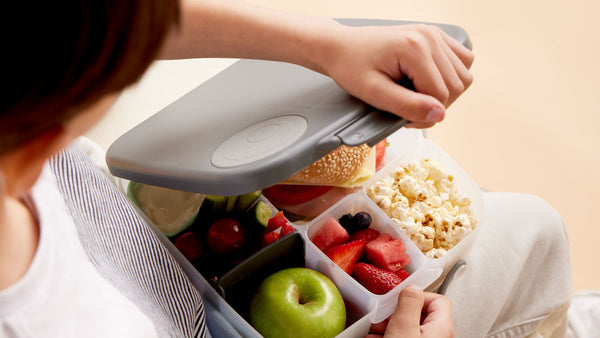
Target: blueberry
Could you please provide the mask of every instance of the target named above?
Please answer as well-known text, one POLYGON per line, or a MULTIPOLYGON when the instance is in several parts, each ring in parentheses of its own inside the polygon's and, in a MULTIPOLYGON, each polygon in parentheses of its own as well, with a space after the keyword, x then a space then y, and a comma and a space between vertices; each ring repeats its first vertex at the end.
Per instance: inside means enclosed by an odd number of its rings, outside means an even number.
POLYGON ((348 213, 346 213, 340 217, 338 221, 339 221, 340 225, 344 226, 342 227, 347 227, 352 221, 353 217, 352 214, 348 213))
POLYGON ((354 227, 357 229, 364 229, 368 228, 371 224, 372 220, 371 215, 366 212, 362 211, 355 214, 352 219, 352 223, 354 223, 354 227))
POLYGON ((356 229, 355 230, 353 215, 349 213, 345 213, 347 214, 342 215, 338 220, 341 226, 345 228, 348 232, 350 234, 352 234, 356 229))

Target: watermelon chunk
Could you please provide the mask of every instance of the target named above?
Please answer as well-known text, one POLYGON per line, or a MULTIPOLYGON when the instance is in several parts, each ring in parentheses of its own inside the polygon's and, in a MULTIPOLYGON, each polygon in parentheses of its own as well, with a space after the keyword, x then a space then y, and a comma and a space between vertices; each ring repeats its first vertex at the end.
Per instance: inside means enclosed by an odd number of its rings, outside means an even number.
POLYGON ((338 221, 332 216, 328 216, 325 221, 323 225, 309 238, 320 250, 324 252, 328 249, 336 245, 342 244, 348 241, 350 237, 346 229, 342 227, 338 221))
POLYGON ((355 240, 357 241, 352 241, 342 244, 334 246, 330 248, 325 252, 327 256, 343 270, 350 275, 352 274, 355 265, 363 253, 366 245, 364 241, 360 240, 355 240))
POLYGON ((391 271, 396 272, 410 263, 410 258, 406 253, 406 249, 401 239, 393 239, 390 235, 383 233, 366 245, 366 257, 377 267, 391 271))
POLYGON ((367 243, 379 237, 380 233, 380 232, 372 228, 368 228, 364 229, 360 229, 355 232, 351 237, 350 240, 362 240, 366 243, 367 243))

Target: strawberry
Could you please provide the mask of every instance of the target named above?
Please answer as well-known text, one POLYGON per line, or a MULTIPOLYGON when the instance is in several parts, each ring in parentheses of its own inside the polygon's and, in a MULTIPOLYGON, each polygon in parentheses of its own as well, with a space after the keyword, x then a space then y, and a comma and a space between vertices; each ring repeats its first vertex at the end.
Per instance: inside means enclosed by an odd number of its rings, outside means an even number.
POLYGON ((272 217, 268 220, 266 229, 264 231, 265 234, 273 231, 283 226, 283 225, 288 223, 288 221, 283 212, 284 211, 279 211, 272 217))
POLYGON ((355 241, 351 241, 340 245, 334 246, 330 248, 325 252, 328 257, 348 274, 351 275, 353 270, 354 266, 361 256, 364 251, 365 246, 365 242, 361 240, 357 240, 355 241))
POLYGON ((284 236, 290 233, 295 231, 295 229, 293 225, 289 223, 287 223, 283 225, 282 224, 280 232, 281 236, 284 236))
POLYGON ((263 236, 262 247, 264 247, 280 239, 281 235, 280 233, 275 231, 270 231, 272 232, 267 233, 263 236))
POLYGON ((401 278, 393 272, 382 269, 367 263, 357 263, 354 267, 353 274, 355 279, 365 287, 366 289, 375 294, 380 295, 387 293, 402 282, 401 278))
POLYGON ((403 280, 404 280, 410 276, 410 275, 405 269, 401 269, 397 271, 396 270, 396 275, 397 275, 403 280))
POLYGON ((367 243, 376 238, 381 234, 376 230, 372 228, 365 228, 367 229, 362 229, 358 230, 351 236, 350 240, 362 240, 366 243, 367 243))
POLYGON ((388 234, 383 234, 366 244, 366 256, 371 263, 380 268, 395 272, 402 268, 410 263, 410 259, 406 252, 405 247, 401 239, 394 239, 388 234))

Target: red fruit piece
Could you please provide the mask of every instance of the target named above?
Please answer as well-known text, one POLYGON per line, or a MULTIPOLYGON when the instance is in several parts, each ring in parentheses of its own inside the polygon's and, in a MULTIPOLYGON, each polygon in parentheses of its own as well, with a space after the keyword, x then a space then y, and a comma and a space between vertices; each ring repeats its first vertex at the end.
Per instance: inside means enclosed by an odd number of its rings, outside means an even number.
POLYGON ((289 223, 285 223, 281 228, 280 232, 281 236, 284 236, 290 233, 295 231, 295 230, 294 226, 289 223))
POLYGON ((384 162, 387 144, 387 139, 383 139, 383 140, 376 144, 375 148, 376 156, 376 169, 378 170, 384 166, 385 164, 385 160, 384 162))
POLYGON ((199 236, 193 232, 185 232, 177 237, 174 242, 174 244, 179 250, 188 260, 193 261, 197 259, 201 256, 202 252, 202 247, 201 240, 199 236))
POLYGON ((279 184, 263 189, 262 193, 269 201, 275 205, 281 205, 285 204, 290 205, 295 205, 304 203, 324 194, 333 188, 332 186, 323 186, 301 185, 289 185, 279 184))
POLYGON ((397 271, 396 274, 397 275, 403 280, 404 280, 410 276, 410 275, 405 269, 401 269, 397 271))
POLYGON ((346 229, 342 227, 338 221, 333 217, 329 216, 319 230, 317 230, 315 234, 312 235, 311 240, 320 250, 324 252, 331 247, 337 245, 342 244, 348 241, 350 237, 346 229))
POLYGON ((376 266, 390 271, 395 272, 399 270, 410 263, 410 259, 406 252, 405 247, 401 239, 395 239, 387 234, 381 234, 380 236, 366 244, 366 255, 369 261, 376 266))
POLYGON ((354 267, 353 274, 355 279, 360 283, 368 290, 373 293, 379 295, 385 294, 401 283, 402 279, 394 273, 377 267, 367 263, 357 263, 354 267))
POLYGON ((241 249, 245 242, 245 229, 243 228, 238 220, 230 218, 224 218, 218 220, 212 224, 207 233, 207 245, 214 251, 221 254, 231 254, 241 249))
POLYGON ((334 246, 330 248, 325 252, 328 257, 341 268, 350 275, 352 274, 354 266, 357 262, 363 253, 366 245, 364 241, 360 240, 352 241, 340 245, 334 246))
POLYGON ((289 222, 282 211, 279 211, 272 217, 268 220, 266 230, 265 228, 265 233, 271 232, 281 227, 289 222))
POLYGON ((360 229, 355 232, 350 238, 350 240, 362 240, 366 243, 367 243, 377 238, 380 234, 380 232, 372 228, 368 228, 364 229, 360 229))
POLYGON ((268 233, 267 233, 263 236, 262 247, 264 247, 280 239, 281 235, 279 232, 273 231, 268 233))

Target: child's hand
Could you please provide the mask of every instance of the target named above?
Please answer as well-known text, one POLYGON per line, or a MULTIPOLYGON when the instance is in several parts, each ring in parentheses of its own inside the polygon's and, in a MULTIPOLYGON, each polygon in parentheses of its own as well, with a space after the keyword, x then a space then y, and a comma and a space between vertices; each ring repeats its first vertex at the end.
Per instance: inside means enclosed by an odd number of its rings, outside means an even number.
POLYGON ((377 108, 394 113, 413 122, 411 127, 429 127, 443 119, 445 114, 445 108, 455 101, 472 83, 472 76, 469 70, 474 58, 473 53, 436 26, 424 25, 401 25, 380 27, 343 27, 335 39, 334 47, 327 53, 327 58, 324 62, 324 72, 332 78, 349 93, 377 108), (412 80, 417 93, 396 84, 404 76, 412 80))
POLYGON ((452 318, 451 304, 448 298, 442 295, 422 291, 415 287, 406 287, 399 295, 397 308, 389 319, 381 323, 371 325, 371 333, 366 336, 370 338, 380 336, 382 333, 384 337, 422 337, 449 338, 454 336, 454 330, 452 318))

